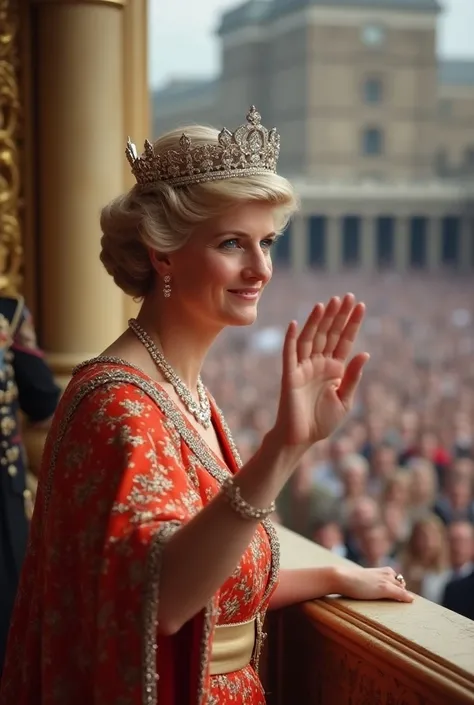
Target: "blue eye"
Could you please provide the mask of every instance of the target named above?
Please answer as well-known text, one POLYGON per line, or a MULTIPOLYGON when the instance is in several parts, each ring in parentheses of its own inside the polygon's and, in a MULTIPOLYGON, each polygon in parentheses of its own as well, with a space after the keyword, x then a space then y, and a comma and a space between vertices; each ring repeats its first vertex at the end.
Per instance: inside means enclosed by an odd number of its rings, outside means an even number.
POLYGON ((230 239, 221 243, 220 242, 219 248, 226 249, 234 249, 237 244, 238 247, 238 240, 234 238, 235 239, 230 239))
MULTIPOLYGON (((219 245, 219 249, 230 250, 239 248, 241 245, 238 238, 233 238, 222 242, 219 245)), ((276 238, 264 238, 260 243, 260 247, 264 250, 269 250, 274 244, 276 238)))

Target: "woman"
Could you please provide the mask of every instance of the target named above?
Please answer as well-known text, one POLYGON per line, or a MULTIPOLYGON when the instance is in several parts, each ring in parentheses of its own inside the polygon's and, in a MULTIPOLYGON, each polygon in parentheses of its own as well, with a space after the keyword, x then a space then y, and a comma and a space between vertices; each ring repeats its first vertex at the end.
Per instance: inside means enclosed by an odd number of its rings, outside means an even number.
POLYGON ((432 462, 422 457, 413 457, 407 464, 407 470, 411 480, 410 487, 409 510, 409 515, 412 522, 423 517, 434 509, 438 492, 438 481, 435 468, 432 462))
POLYGON ((448 544, 445 527, 439 517, 432 513, 428 513, 415 522, 409 539, 402 556, 402 564, 407 583, 412 591, 433 602, 441 604, 445 587, 450 577, 449 566, 448 544))
POLYGON ((326 568, 278 573, 278 542, 268 518, 278 495, 308 448, 334 431, 349 410, 368 354, 359 354, 344 368, 365 311, 350 295, 315 307, 299 335, 294 321, 290 323, 284 345, 281 396, 277 419, 256 453, 242 468, 226 423, 201 381, 200 372, 208 348, 224 326, 253 324, 262 291, 271 278, 270 248, 297 205, 290 183, 274 173, 280 145, 278 134, 263 127, 253 107, 245 123, 233 133, 196 126, 164 135, 139 158, 131 142, 126 149, 138 185, 102 210, 102 262, 123 291, 143 300, 137 320, 101 356, 78 367, 64 395, 47 442, 27 564, 16 609, 1 700, 2 705, 107 704, 264 703, 264 694, 256 672, 266 610, 336 592, 359 598, 390 598, 408 602, 412 599, 393 571, 326 568))

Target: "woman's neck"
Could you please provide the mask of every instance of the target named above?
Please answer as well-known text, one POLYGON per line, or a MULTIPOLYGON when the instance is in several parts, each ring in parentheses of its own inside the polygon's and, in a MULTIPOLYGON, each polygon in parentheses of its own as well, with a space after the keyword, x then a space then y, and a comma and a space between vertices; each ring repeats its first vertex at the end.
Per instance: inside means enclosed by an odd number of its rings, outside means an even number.
POLYGON ((137 317, 138 324, 146 331, 158 348, 163 354, 166 360, 186 386, 192 391, 196 390, 197 383, 207 353, 218 332, 211 333, 204 330, 197 323, 195 318, 183 315, 182 311, 177 312, 175 307, 170 302, 154 304, 150 298, 144 302, 137 317))

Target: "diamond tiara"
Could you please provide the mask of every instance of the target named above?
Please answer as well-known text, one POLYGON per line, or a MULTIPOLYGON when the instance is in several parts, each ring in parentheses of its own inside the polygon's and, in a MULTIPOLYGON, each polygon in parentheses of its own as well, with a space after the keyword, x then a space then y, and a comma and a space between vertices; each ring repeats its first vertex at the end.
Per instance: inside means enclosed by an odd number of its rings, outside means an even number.
POLYGON ((126 150, 126 155, 138 184, 145 185, 162 181, 177 187, 191 184, 276 171, 276 167, 280 149, 280 136, 275 128, 269 130, 261 125, 261 115, 252 105, 246 119, 247 123, 240 126, 232 134, 226 127, 221 130, 216 143, 193 146, 191 139, 185 133, 180 137, 178 149, 169 150, 160 154, 155 154, 152 143, 146 140, 143 155, 139 156, 135 145, 128 139, 126 150))

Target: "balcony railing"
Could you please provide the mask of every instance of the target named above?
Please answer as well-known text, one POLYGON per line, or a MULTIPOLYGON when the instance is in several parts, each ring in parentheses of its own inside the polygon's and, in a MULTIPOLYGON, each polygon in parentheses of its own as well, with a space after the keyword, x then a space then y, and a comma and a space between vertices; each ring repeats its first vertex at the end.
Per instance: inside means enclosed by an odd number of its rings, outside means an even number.
MULTIPOLYGON (((264 676, 269 705, 465 705, 474 703, 474 623, 418 596, 411 605, 386 601, 366 602, 329 597, 271 614, 268 627, 269 635, 264 676)), ((285 529, 279 528, 282 551, 282 568, 300 568, 337 563, 343 560, 285 529)))

